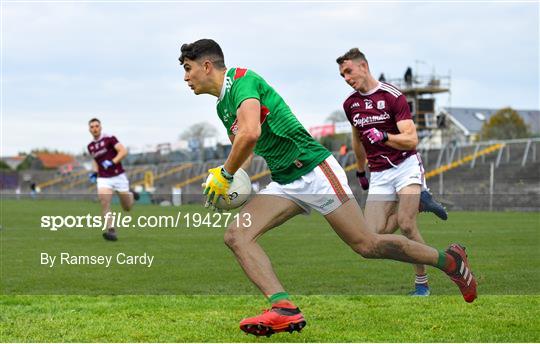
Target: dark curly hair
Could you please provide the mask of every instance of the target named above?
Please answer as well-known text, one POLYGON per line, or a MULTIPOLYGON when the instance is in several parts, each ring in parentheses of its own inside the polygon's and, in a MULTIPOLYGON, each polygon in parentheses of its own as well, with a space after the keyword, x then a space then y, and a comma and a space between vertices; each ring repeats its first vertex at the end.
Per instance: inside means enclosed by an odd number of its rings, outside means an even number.
POLYGON ((223 69, 225 68, 224 55, 222 50, 220 46, 214 40, 210 39, 201 39, 191 43, 183 44, 181 47, 181 54, 179 58, 180 63, 183 64, 185 59, 194 60, 199 60, 203 58, 207 58, 213 63, 216 68, 223 69))

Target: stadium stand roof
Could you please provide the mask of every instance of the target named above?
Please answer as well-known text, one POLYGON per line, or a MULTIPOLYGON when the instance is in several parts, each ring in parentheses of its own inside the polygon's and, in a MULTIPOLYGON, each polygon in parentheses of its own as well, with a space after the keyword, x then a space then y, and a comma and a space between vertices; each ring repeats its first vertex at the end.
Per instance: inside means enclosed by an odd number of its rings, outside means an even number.
MULTIPOLYGON (((500 109, 476 108, 454 107, 449 107, 443 109, 471 133, 476 133, 480 131, 485 120, 487 120, 500 109)), ((515 109, 524 120, 529 127, 532 133, 540 133, 540 110, 523 110, 515 109)))

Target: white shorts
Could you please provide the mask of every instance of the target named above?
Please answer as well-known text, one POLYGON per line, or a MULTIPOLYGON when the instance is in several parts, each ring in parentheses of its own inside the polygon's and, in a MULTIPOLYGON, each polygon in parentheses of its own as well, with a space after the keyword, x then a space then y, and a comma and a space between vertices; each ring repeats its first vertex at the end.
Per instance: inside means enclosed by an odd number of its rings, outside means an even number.
POLYGON ((276 182, 272 182, 257 194, 264 194, 277 196, 289 199, 293 201, 297 204, 307 213, 314 209, 323 215, 327 215, 354 197, 348 183, 346 173, 334 157, 330 156, 309 173, 288 184, 280 184, 276 182))
POLYGON ((112 177, 105 178, 101 177, 97 177, 97 187, 98 189, 102 188, 106 188, 111 189, 118 192, 129 192, 129 181, 125 173, 122 174, 112 177))
POLYGON ((417 184, 425 187, 424 169, 419 153, 412 155, 395 167, 383 171, 370 173, 370 183, 367 201, 397 201, 397 194, 400 190, 409 185, 417 184))

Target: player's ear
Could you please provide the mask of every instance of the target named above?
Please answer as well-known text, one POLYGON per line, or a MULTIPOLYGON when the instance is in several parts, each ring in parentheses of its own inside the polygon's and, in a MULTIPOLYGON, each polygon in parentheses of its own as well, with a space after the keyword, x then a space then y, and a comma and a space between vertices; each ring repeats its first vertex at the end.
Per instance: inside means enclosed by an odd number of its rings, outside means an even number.
POLYGON ((366 71, 369 71, 369 66, 367 62, 365 61, 361 61, 362 66, 363 66, 366 71))
POLYGON ((207 74, 211 72, 213 66, 211 61, 209 60, 204 60, 203 65, 202 64, 203 69, 207 74))

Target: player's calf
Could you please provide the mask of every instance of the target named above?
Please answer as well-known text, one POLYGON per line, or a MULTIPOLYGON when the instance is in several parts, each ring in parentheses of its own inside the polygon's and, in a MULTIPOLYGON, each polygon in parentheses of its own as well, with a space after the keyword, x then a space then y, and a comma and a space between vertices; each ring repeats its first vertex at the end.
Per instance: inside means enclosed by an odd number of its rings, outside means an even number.
POLYGON ((125 192, 119 192, 118 196, 119 196, 121 206, 124 211, 130 211, 133 207, 135 203, 135 194, 132 190, 125 192))
POLYGON ((130 189, 131 194, 132 193, 134 201, 138 201, 140 199, 140 195, 139 193, 132 189, 130 189))

